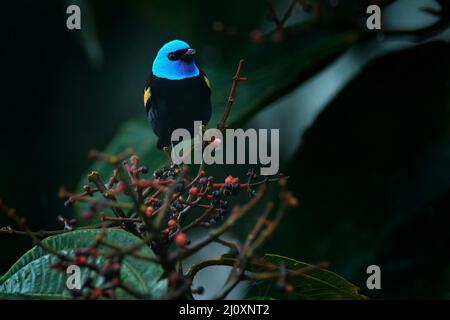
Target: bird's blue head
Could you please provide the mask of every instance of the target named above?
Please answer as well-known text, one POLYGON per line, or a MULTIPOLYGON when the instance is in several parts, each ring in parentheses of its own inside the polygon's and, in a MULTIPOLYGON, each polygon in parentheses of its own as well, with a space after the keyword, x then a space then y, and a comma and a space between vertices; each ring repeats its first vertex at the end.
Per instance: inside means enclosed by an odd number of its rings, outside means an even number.
POLYGON ((152 71, 155 76, 172 80, 179 80, 194 77, 200 73, 194 61, 195 50, 191 48, 186 42, 178 40, 174 40, 167 43, 159 50, 155 59, 153 62, 152 71))

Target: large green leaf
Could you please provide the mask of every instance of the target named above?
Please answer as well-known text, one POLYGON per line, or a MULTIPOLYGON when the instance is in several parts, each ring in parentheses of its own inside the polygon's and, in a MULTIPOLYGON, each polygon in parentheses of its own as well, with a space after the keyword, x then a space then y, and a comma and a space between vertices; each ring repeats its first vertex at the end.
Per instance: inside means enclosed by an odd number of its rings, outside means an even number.
MULTIPOLYGON (((260 259, 252 260, 247 267, 247 271, 254 273, 267 272, 265 265, 268 263, 274 264, 278 269, 283 263, 287 270, 293 271, 308 268, 304 273, 289 277, 289 282, 294 286, 295 290, 289 297, 300 299, 306 299, 310 300, 315 299, 345 299, 358 300, 367 299, 367 297, 359 293, 359 288, 335 273, 325 269, 319 268, 315 268, 310 264, 292 259, 283 256, 271 254, 266 254, 260 259)), ((252 299, 272 299, 276 298, 285 299, 287 295, 277 293, 274 285, 277 280, 262 280, 253 283, 256 290, 252 299)), ((199 265, 194 265, 192 270, 214 265, 223 265, 232 266, 236 263, 236 258, 228 253, 215 259, 201 262, 199 265)))
MULTIPOLYGON (((66 286, 67 274, 50 268, 52 264, 58 262, 58 258, 46 252, 40 247, 36 246, 21 257, 0 280, 0 297, 10 299, 66 299, 71 297, 70 293, 66 286)), ((163 271, 160 266, 147 261, 128 256, 123 259, 121 274, 122 281, 137 291, 155 298, 161 297, 166 292, 166 280, 160 280, 163 271)), ((75 248, 85 248, 91 245, 100 230, 80 230, 50 237, 43 240, 46 245, 65 254, 73 255, 75 248)), ((109 229, 104 240, 125 248, 131 247, 141 240, 137 237, 125 231, 118 229, 109 229)), ((88 275, 93 277, 95 285, 101 285, 103 279, 94 273, 83 268, 81 278, 82 282, 88 275)), ((154 256, 153 252, 147 247, 141 247, 138 252, 143 255, 154 256)), ((118 290, 118 297, 125 298, 133 298, 121 290, 118 290)), ((105 258, 97 258, 95 263, 101 267, 105 258)), ((107 248, 100 248, 107 251, 107 248)))
MULTIPOLYGON (((292 294, 293 297, 300 299, 355 299, 367 299, 367 297, 359 293, 359 288, 354 285, 335 273, 325 269, 319 268, 313 268, 313 269, 290 278, 289 281, 295 288, 295 290, 292 294)), ((288 270, 297 270, 310 267, 312 266, 306 263, 278 255, 266 254, 263 258, 264 261, 278 265, 284 264, 288 270)), ((266 284, 258 285, 263 292, 269 292, 268 285, 272 285, 274 283, 266 284)), ((262 270, 260 265, 254 264, 249 269, 256 272, 262 270)))

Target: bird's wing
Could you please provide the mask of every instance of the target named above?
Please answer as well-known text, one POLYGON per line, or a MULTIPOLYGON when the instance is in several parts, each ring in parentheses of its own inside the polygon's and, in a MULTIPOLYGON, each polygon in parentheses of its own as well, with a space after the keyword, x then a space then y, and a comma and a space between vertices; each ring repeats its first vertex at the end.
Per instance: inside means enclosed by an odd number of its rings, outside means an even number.
POLYGON ((145 85, 144 88, 143 99, 144 103, 144 107, 147 113, 148 114, 150 107, 150 100, 152 93, 151 94, 151 89, 150 78, 145 85))
POLYGON ((143 97, 144 105, 147 115, 153 130, 156 135, 159 136, 161 131, 160 125, 157 120, 158 115, 158 111, 156 108, 155 98, 152 94, 152 84, 154 84, 154 80, 152 72, 149 78, 146 83, 144 87, 143 97))
POLYGON ((211 93, 211 84, 209 79, 204 71, 200 70, 202 76, 202 80, 206 85, 208 88, 211 93))

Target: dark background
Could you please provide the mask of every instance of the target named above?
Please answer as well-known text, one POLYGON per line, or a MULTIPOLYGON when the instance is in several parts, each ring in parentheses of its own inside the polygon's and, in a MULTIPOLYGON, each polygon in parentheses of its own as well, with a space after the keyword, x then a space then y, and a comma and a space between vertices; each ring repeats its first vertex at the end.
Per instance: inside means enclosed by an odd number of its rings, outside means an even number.
MULTIPOLYGON (((301 118, 281 127, 281 135, 290 152, 282 153, 283 171, 290 175, 290 186, 301 200, 301 206, 287 217, 263 250, 310 262, 329 261, 332 269, 365 289, 365 268, 371 264, 380 265, 382 272, 382 291, 365 292, 375 298, 448 298, 450 287, 449 249, 450 201, 450 53, 448 27, 418 39, 413 34, 401 39, 399 48, 388 53, 377 55, 366 64, 355 63, 355 76, 345 82, 337 76, 334 81, 343 83, 331 100, 323 103, 310 125, 299 130, 301 138, 290 136, 289 127, 303 124, 301 118)), ((142 89, 157 49, 169 39, 181 38, 195 44, 201 53, 199 63, 212 78, 225 79, 224 86, 228 91, 230 74, 236 61, 229 58, 240 54, 241 48, 253 40, 249 35, 254 30, 271 31, 264 2, 258 1, 229 1, 212 4, 208 1, 171 2, 161 1, 3 1, 1 5, 1 38, 2 83, 0 135, 0 198, 26 216, 34 229, 58 227, 55 217, 59 214, 67 216, 74 214, 57 195, 60 185, 76 191, 84 172, 92 165, 87 155, 90 148, 104 149, 128 119, 143 119, 142 89), (82 8, 82 31, 67 31, 65 7, 77 2, 82 8)), ((283 105, 284 95, 298 91, 323 70, 333 71, 333 63, 348 50, 361 57, 379 49, 385 42, 398 40, 387 33, 380 41, 380 34, 369 34, 317 66, 265 102, 266 109, 259 108, 261 114, 277 109, 280 117, 293 115, 298 108, 308 109, 308 101, 292 99, 283 105), (365 51, 357 48, 372 43, 365 51)), ((320 22, 330 27, 363 29, 363 5, 342 1, 336 9, 325 5, 320 22)), ((27 238, 0 234, 0 273, 4 273, 32 244, 27 238)), ((234 123, 248 125, 257 112, 253 110, 234 123)), ((291 24, 311 18, 311 13, 296 12, 291 24)), ((401 8, 390 14, 391 20, 407 20, 401 8)), ((257 123, 261 127, 276 127, 277 118, 257 123)), ((320 98, 327 84, 323 83, 315 94, 316 99, 320 98)), ((247 60, 269 53, 256 50, 247 60)), ((1 215, 0 226, 12 223, 1 215)), ((282 11, 288 3, 281 1, 276 6, 282 11)), ((309 44, 303 37, 295 40, 309 44)), ((272 59, 284 59, 274 55, 272 59)))

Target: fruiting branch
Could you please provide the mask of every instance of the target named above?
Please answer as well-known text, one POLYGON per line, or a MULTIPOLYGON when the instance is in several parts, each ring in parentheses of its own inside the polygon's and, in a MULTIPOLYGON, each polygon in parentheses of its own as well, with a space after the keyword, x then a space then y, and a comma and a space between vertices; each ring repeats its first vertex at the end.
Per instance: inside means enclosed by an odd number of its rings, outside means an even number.
MULTIPOLYGON (((128 256, 161 266, 168 283, 168 292, 163 298, 170 299, 189 297, 194 293, 202 293, 202 287, 192 288, 192 282, 196 268, 184 274, 182 264, 185 259, 212 243, 219 243, 229 248, 236 257, 227 284, 219 294, 219 298, 225 298, 235 285, 241 281, 250 260, 254 260, 255 250, 272 232, 282 217, 280 213, 270 222, 268 218, 274 206, 269 204, 266 211, 262 214, 244 244, 223 239, 223 235, 232 229, 261 202, 268 187, 273 184, 280 184, 282 189, 281 198, 286 198, 284 187, 287 177, 281 174, 272 177, 258 176, 252 168, 243 179, 229 175, 224 180, 207 174, 206 164, 201 165, 195 177, 191 178, 188 174, 188 167, 175 164, 155 170, 152 176, 146 176, 150 170, 128 149, 118 155, 111 155, 94 150, 90 152, 90 156, 110 164, 113 168, 112 173, 109 177, 102 177, 95 171, 88 175, 88 183, 80 193, 71 193, 61 188, 59 195, 65 200, 65 205, 70 206, 76 203, 86 206, 83 217, 100 219, 100 223, 84 227, 77 227, 77 220, 58 217, 64 229, 48 231, 31 231, 26 224, 26 220, 16 215, 15 210, 9 208, 0 202, 0 207, 18 225, 20 230, 16 230, 11 227, 1 228, 0 234, 23 234, 29 236, 35 244, 59 258, 59 262, 51 267, 63 271, 72 263, 88 269, 104 279, 102 287, 94 287, 91 277, 86 280, 81 291, 73 293, 75 298, 88 299, 111 298, 116 296, 116 290, 121 289, 134 297, 141 299, 153 298, 137 291, 124 283, 120 275, 123 259, 128 256), (86 248, 76 249, 74 255, 59 252, 47 245, 42 239, 48 236, 85 229, 96 229, 100 230, 93 244, 86 248), (105 236, 112 227, 128 231, 142 239, 130 248, 106 240, 105 236), (204 237, 192 244, 188 235, 195 229, 206 233, 204 237), (239 205, 232 205, 233 198, 243 192, 248 195, 248 201, 239 205), (144 247, 150 247, 156 256, 143 255, 140 250, 144 247), (95 262, 100 256, 106 262, 99 267, 95 262), (109 209, 114 216, 106 215, 109 209)), ((241 60, 236 70, 223 116, 217 127, 223 131, 227 126, 227 122, 236 94, 238 83, 247 79, 241 75, 244 60, 241 60)), ((200 266, 212 265, 209 262, 200 266)), ((290 202, 283 199, 282 203, 290 202)))

